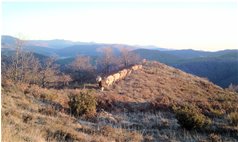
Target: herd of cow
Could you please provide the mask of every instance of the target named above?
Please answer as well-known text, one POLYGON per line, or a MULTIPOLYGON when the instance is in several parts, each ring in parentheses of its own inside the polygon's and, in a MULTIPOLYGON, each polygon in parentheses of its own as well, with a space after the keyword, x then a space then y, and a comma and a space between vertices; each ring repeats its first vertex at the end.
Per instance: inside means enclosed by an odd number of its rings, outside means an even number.
POLYGON ((128 69, 124 69, 118 72, 113 74, 106 77, 104 78, 106 79, 102 79, 102 77, 98 76, 96 79, 97 82, 99 86, 102 91, 104 90, 105 85, 109 87, 110 86, 114 83, 118 82, 118 81, 123 79, 127 76, 131 74, 132 72, 137 70, 142 69, 142 65, 136 65, 132 66, 132 67, 128 69))

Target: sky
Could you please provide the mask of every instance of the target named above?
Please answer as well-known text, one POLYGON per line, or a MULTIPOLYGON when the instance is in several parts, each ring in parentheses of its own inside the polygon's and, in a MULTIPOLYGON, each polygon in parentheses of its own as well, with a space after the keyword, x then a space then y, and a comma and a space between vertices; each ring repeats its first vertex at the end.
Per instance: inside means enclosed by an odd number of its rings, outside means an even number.
POLYGON ((133 45, 152 45, 164 48, 175 49, 189 49, 213 51, 228 49, 238 49, 238 4, 236 0, 168 0, 146 1, 90 1, 73 1, 69 2, 65 1, 39 1, 35 2, 25 1, 2 1, 2 34, 15 36, 22 35, 27 39, 62 39, 85 42, 112 43, 117 43, 133 45))

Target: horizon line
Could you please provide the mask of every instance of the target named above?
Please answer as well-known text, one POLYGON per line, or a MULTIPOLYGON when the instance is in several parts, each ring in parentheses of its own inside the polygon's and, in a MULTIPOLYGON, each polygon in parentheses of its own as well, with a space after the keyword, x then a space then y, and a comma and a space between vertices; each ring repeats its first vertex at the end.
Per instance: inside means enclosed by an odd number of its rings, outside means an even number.
MULTIPOLYGON (((19 37, 6 34, 2 34, 4 35, 1 35, 1 40, 2 42, 2 37, 5 36, 6 36, 10 37, 15 38, 26 41, 46 41, 61 40, 68 41, 76 43, 78 42, 83 43, 100 44, 122 45, 126 46, 141 47, 140 49, 146 49, 150 50, 163 49, 172 51, 173 50, 189 50, 205 52, 215 52, 229 50, 238 50, 238 49, 233 48, 229 48, 214 50, 195 49, 191 48, 184 48, 180 49, 172 48, 161 47, 156 45, 150 44, 143 45, 137 44, 118 43, 114 42, 116 43, 99 42, 91 41, 86 42, 88 41, 73 40, 60 38, 44 39, 30 39, 28 38, 24 39, 19 37), (144 47, 147 47, 149 48, 144 48, 142 47, 144 47), (152 48, 150 48, 148 47, 150 47, 154 47, 152 48)), ((80 45, 78 44, 73 44, 76 45, 80 45)), ((1 47, 2 49, 2 44, 1 47)))

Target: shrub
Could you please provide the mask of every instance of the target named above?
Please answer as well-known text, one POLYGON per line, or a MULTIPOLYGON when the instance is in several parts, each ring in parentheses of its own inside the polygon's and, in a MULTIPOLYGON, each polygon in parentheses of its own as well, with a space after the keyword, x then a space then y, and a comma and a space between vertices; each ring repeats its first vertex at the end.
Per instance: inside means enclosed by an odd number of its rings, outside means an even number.
POLYGON ((212 109, 210 110, 212 117, 222 117, 224 115, 224 111, 222 110, 216 109, 212 109))
POLYGON ((118 128, 114 128, 111 126, 102 126, 100 129, 100 133, 107 137, 109 137, 116 140, 113 141, 120 142, 128 142, 130 141, 135 142, 139 142, 143 140, 143 138, 142 134, 136 131, 131 131, 131 132, 124 129, 118 128))
POLYGON ((231 124, 237 126, 238 124, 238 112, 233 112, 228 115, 228 120, 230 123, 231 124))
POLYGON ((70 99, 69 103, 68 103, 71 110, 71 113, 77 117, 82 116, 90 117, 94 116, 96 112, 96 108, 97 102, 95 97, 89 94, 89 92, 80 92, 80 94, 78 95, 74 95, 70 96, 70 98, 68 99, 70 99))
POLYGON ((173 108, 177 119, 179 124, 183 127, 189 130, 194 129, 200 129, 204 127, 210 123, 210 122, 206 120, 207 118, 201 113, 193 107, 189 107, 185 106, 185 107, 176 108, 176 107, 173 108))
POLYGON ((30 115, 23 115, 22 118, 24 123, 27 123, 33 119, 34 118, 30 115))
POLYGON ((42 90, 41 95, 40 93, 40 98, 43 99, 53 101, 57 100, 58 96, 56 93, 54 95, 54 91, 48 90, 42 90))
POLYGON ((209 140, 212 142, 221 142, 222 141, 221 136, 213 133, 209 135, 209 140))
POLYGON ((55 141, 53 140, 58 141, 64 141, 66 142, 71 141, 69 142, 75 141, 76 137, 75 139, 75 136, 67 132, 60 130, 53 131, 47 130, 47 136, 46 140, 49 141, 55 141))
POLYGON ((57 114, 57 112, 51 107, 45 107, 47 108, 42 108, 38 109, 38 112, 45 115, 52 116, 56 116, 57 114))

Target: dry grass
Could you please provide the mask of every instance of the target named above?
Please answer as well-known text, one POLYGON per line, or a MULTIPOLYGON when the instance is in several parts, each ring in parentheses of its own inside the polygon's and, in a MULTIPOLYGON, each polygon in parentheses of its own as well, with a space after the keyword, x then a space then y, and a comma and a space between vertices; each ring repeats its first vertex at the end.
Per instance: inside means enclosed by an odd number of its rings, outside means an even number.
POLYGON ((120 142, 127 141, 212 141, 235 141, 238 137, 238 128, 236 124, 237 120, 238 104, 237 105, 238 95, 234 92, 229 92, 213 84, 207 80, 188 74, 176 69, 160 63, 148 62, 144 65, 142 70, 137 70, 129 76, 108 88, 103 92, 96 90, 96 84, 89 84, 85 85, 84 89, 61 89, 63 90, 41 88, 37 86, 29 86, 26 84, 14 84, 10 81, 5 81, 2 90, 2 141, 89 141, 94 142, 116 141, 120 142), (183 106, 193 104, 199 112, 212 120, 210 128, 199 131, 188 131, 180 127, 172 110, 173 106, 183 106), (97 113, 95 117, 89 119, 81 118, 76 118, 70 113, 68 104, 70 95, 77 95, 81 93, 79 92, 92 90, 91 94, 97 98, 97 113))
MULTIPOLYGON (((228 128, 230 120, 227 121, 227 115, 233 112, 237 112, 238 108, 237 99, 238 101, 238 94, 224 90, 210 82, 206 79, 200 78, 183 72, 179 70, 165 65, 160 63, 155 63, 149 62, 143 66, 143 70, 136 71, 124 80, 119 82, 108 90, 98 95, 102 108, 109 111, 124 111, 135 112, 137 113, 141 111, 145 112, 150 111, 171 111, 171 108, 175 105, 179 106, 190 105, 192 104, 198 108, 201 113, 212 120, 212 124, 213 130, 209 129, 205 131, 217 132, 220 133, 221 131, 221 124, 223 130, 228 132, 221 134, 225 137, 225 135, 231 135, 237 138, 237 128, 238 127, 234 126, 232 131, 228 128)), ((168 119, 171 120, 172 118, 168 119)))

